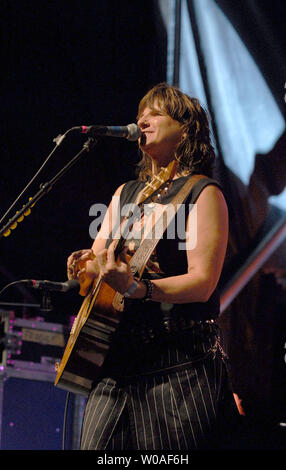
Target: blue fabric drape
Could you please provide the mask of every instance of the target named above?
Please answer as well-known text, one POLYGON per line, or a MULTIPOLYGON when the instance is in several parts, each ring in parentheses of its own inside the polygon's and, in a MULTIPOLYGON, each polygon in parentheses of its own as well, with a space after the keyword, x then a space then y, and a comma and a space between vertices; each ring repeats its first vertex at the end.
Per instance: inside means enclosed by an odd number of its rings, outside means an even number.
MULTIPOLYGON (((214 112, 219 141, 225 164, 232 171, 247 185, 254 169, 255 155, 269 152, 285 130, 285 122, 281 112, 263 76, 250 53, 227 18, 214 0, 194 0, 193 4, 198 28, 200 41, 205 63, 212 106, 214 112)), ((197 59, 191 60, 194 55, 192 44, 189 40, 190 34, 190 25, 187 20, 186 4, 188 0, 182 0, 182 18, 181 41, 184 48, 189 47, 188 60, 181 60, 181 78, 180 85, 186 90, 195 89, 199 98, 204 102, 205 95, 197 84, 199 78, 191 78, 201 72, 195 66, 197 59)), ((280 196, 270 199, 282 208, 286 209, 286 190, 280 196)))
MULTIPOLYGON (((234 27, 215 0, 181 0, 180 49, 179 87, 188 94, 198 97, 204 107, 211 108, 216 132, 216 139, 214 138, 214 146, 219 146, 224 163, 247 187, 254 169, 256 155, 269 153, 279 138, 285 131, 285 120, 265 79, 253 56, 234 27), (200 51, 193 35, 197 34, 197 40, 200 46, 200 51), (194 19, 190 18, 190 10, 193 11, 194 19), (204 70, 200 61, 200 53, 202 57, 204 70)), ((172 80, 171 68, 172 56, 175 52, 170 45, 173 41, 174 21, 174 0, 169 2, 161 2, 161 6, 169 4, 169 56, 168 81, 172 80)), ((281 194, 273 196, 268 199, 282 209, 286 209, 286 190, 281 194)), ((281 90, 282 96, 285 90, 281 90)))

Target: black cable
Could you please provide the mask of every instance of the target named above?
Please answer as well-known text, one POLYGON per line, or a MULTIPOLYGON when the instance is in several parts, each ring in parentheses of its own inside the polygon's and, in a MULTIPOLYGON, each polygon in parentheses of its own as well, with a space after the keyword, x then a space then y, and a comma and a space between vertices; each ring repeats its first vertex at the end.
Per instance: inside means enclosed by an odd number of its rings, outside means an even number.
POLYGON ((29 280, 25 279, 27 280, 23 279, 25 280, 21 280, 15 281, 6 285, 7 286, 4 286, 0 292, 0 297, 4 291, 11 286, 18 284, 24 284, 29 282, 29 280))
POLYGON ((74 128, 71 128, 68 130, 62 135, 61 134, 54 138, 53 140, 56 144, 54 148, 52 150, 36 173, 32 178, 27 184, 8 209, 0 219, 0 223, 2 223, 5 218, 13 208, 19 200, 24 194, 28 189, 45 166, 53 155, 58 147, 59 147, 68 134, 74 130, 74 128))
MULTIPOLYGON (((58 141, 56 145, 48 156, 43 163, 36 173, 28 183, 17 197, 12 204, 0 219, 0 223, 2 223, 5 218, 15 206, 16 204, 28 189, 36 178, 40 173, 54 153, 55 151, 59 146, 63 139, 62 139, 58 141)), ((53 140, 56 141, 57 137, 53 140)))
POLYGON ((66 400, 65 403, 64 418, 63 425, 62 442, 62 450, 65 450, 66 431, 67 415, 69 402, 70 396, 70 392, 67 392, 66 400))

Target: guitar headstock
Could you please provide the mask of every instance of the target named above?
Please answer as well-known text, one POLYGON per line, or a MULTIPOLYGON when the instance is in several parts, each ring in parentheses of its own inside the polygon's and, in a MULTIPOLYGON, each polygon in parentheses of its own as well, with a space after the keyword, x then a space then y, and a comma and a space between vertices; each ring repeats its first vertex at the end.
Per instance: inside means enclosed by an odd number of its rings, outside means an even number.
POLYGON ((163 167, 157 175, 153 175, 151 181, 147 182, 142 190, 137 197, 136 204, 138 204, 142 202, 146 199, 161 186, 168 180, 173 178, 176 172, 178 164, 176 160, 172 160, 167 167, 163 167))

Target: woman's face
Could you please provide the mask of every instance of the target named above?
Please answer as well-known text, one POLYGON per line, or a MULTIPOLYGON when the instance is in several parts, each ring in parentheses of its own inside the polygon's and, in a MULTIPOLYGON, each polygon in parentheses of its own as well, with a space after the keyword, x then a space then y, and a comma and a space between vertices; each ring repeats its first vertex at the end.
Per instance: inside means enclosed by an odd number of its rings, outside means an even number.
POLYGON ((152 108, 146 107, 138 120, 138 126, 140 127, 142 134, 139 142, 139 146, 142 151, 146 153, 152 158, 166 162, 173 159, 175 151, 182 138, 183 131, 180 123, 172 118, 160 109, 156 102, 155 102, 152 108))

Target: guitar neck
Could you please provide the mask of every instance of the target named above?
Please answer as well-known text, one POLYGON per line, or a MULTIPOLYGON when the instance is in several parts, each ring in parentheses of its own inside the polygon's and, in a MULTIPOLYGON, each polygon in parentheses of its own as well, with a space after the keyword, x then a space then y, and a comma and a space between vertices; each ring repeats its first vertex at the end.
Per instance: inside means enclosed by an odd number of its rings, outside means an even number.
POLYGON ((196 175, 186 182, 179 192, 175 195, 170 204, 174 207, 171 215, 167 216, 166 209, 167 211, 167 205, 164 209, 159 218, 154 224, 151 229, 151 230, 143 240, 130 261, 131 269, 133 273, 137 273, 138 279, 140 279, 142 275, 146 265, 152 253, 155 249, 157 244, 163 235, 168 226, 174 218, 180 206, 186 198, 190 192, 192 187, 201 177, 200 175, 196 175), (153 229, 155 224, 161 229, 156 232, 156 237, 153 236, 153 229))

